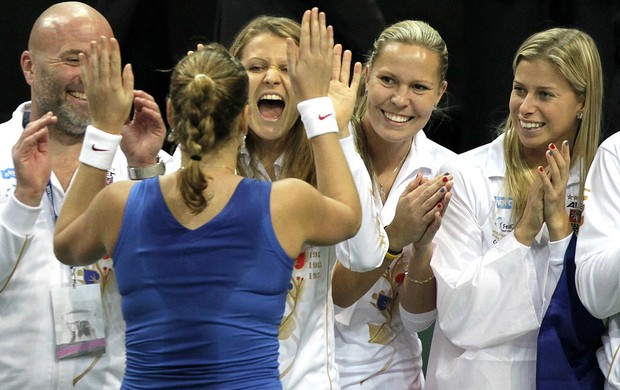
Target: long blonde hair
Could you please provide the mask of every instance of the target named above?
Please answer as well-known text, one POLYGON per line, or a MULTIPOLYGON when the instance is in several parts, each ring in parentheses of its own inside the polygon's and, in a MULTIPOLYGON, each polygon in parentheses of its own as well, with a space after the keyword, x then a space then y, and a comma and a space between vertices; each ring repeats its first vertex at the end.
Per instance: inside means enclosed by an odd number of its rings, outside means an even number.
MULTIPOLYGON (((513 73, 520 61, 544 60, 555 66, 571 85, 577 96, 583 98, 584 104, 583 117, 579 121, 577 133, 571 151, 571 168, 580 162, 580 189, 579 193, 580 205, 583 201, 583 192, 586 175, 598 147, 602 117, 603 83, 601 62, 595 42, 589 35, 580 30, 568 28, 553 28, 532 35, 523 42, 513 60, 513 73)), ((504 145, 506 168, 506 189, 513 199, 513 219, 515 223, 520 218, 527 202, 529 187, 535 179, 525 161, 524 153, 512 120, 509 114, 502 129, 505 134, 504 145)))
MULTIPOLYGON (((316 175, 314 167, 314 160, 311 146, 307 138, 300 117, 286 135, 282 168, 280 178, 292 177, 300 179, 312 184, 316 185, 316 175)), ((248 43, 255 37, 264 33, 269 33, 281 38, 291 38, 298 46, 300 41, 301 28, 298 22, 288 18, 271 16, 260 16, 251 20, 236 36, 229 49, 231 54, 239 59, 248 43)), ((258 162, 256 156, 261 147, 261 140, 250 127, 245 143, 251 158, 249 168, 250 172, 247 172, 243 164, 238 164, 238 169, 242 175, 263 179, 268 179, 261 176, 257 166, 258 162)))
POLYGON ((170 85, 170 99, 174 112, 175 130, 171 135, 172 141, 177 142, 190 158, 180 174, 179 189, 186 204, 195 215, 207 208, 208 199, 203 194, 208 185, 207 179, 200 168, 200 160, 203 155, 219 148, 237 134, 236 130, 240 124, 242 110, 247 103, 249 83, 247 74, 242 64, 235 58, 220 44, 213 43, 205 46, 205 48, 185 57, 177 64, 172 73, 170 85))

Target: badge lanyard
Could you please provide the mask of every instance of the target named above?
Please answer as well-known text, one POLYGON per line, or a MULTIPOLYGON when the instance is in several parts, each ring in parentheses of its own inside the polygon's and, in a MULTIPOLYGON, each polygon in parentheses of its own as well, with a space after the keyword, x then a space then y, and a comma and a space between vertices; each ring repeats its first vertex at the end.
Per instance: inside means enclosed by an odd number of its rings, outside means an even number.
MULTIPOLYGON (((71 286, 51 290, 52 304, 54 323, 56 351, 56 358, 60 360, 86 354, 96 355, 93 365, 97 362, 99 358, 106 350, 105 328, 100 286, 96 284, 86 285, 80 285, 78 289, 75 267, 70 266, 71 286), (91 312, 84 317, 84 312, 91 312)), ((51 207, 51 213, 55 227, 59 214, 56 212, 53 188, 50 177, 46 186, 45 191, 51 207)), ((23 120, 24 129, 30 120, 30 112, 25 112, 23 120)), ((84 375, 93 367, 92 366, 80 376, 84 375)))
MULTIPOLYGON (((58 219, 58 215, 55 209, 55 206, 53 190, 51 182, 51 178, 47 184, 45 189, 51 208, 54 224, 55 225, 58 219)), ((71 283, 72 287, 76 288, 76 278, 75 267, 70 266, 71 278, 71 283)))
MULTIPOLYGON (((86 284, 77 286, 77 279, 75 267, 70 266, 71 286, 51 290, 56 350, 56 356, 58 360, 71 358, 86 354, 96 356, 105 353, 106 347, 104 316, 102 304, 101 291, 99 284, 86 284)), ((56 224, 58 217, 55 207, 55 201, 51 179, 46 186, 46 194, 51 205, 54 224, 56 224)))

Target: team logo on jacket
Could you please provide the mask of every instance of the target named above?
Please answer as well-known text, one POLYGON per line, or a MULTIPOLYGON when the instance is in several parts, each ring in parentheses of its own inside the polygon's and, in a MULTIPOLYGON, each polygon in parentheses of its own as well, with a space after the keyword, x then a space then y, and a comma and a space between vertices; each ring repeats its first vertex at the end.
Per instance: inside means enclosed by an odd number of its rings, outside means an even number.
POLYGON ((512 206, 513 198, 509 196, 497 196, 497 195, 493 198, 495 198, 495 204, 497 209, 512 209, 512 206))
POLYGON ((1 170, 0 171, 0 172, 2 179, 12 179, 16 178, 15 171, 15 170, 13 167, 5 169, 1 170))
POLYGON ((114 180, 114 176, 115 174, 112 170, 108 170, 106 176, 106 185, 107 185, 111 184, 114 180))
MULTIPOLYGON (((582 212, 583 208, 583 204, 579 200, 579 195, 570 195, 566 198, 568 198, 567 208, 569 213, 569 219, 574 231, 578 232, 579 227, 583 222, 582 212)), ((586 197, 584 193, 584 199, 587 199, 587 195, 586 197)))
POLYGON ((496 195, 494 198, 495 208, 492 213, 493 219, 493 238, 492 242, 495 244, 500 241, 503 237, 514 229, 514 223, 511 218, 512 216, 512 208, 513 198, 509 196, 502 196, 496 195))

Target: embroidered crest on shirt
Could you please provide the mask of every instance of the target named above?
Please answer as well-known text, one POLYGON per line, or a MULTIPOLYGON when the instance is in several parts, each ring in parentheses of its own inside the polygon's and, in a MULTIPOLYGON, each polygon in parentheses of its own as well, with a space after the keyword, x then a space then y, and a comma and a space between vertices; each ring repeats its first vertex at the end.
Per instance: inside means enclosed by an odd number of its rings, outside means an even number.
MULTIPOLYGON (((398 291, 405 277, 404 270, 408 261, 409 256, 405 262, 403 258, 411 254, 405 251, 402 256, 397 259, 387 268, 382 277, 388 284, 389 291, 381 290, 372 294, 373 301, 370 302, 372 306, 376 308, 385 319, 385 321, 379 324, 373 323, 368 323, 369 337, 368 343, 378 344, 387 346, 396 338, 398 334, 392 327, 393 313, 398 304, 398 291)), ((372 373, 367 377, 359 382, 362 386, 364 382, 386 371, 391 367, 396 351, 396 347, 390 346, 393 349, 391 355, 382 368, 376 372, 372 373)))
MULTIPOLYGON (((306 260, 306 252, 302 251, 298 256, 295 262, 293 273, 287 294, 285 311, 279 327, 279 332, 278 339, 282 341, 285 340, 295 343, 298 349, 300 341, 297 333, 298 329, 296 317, 299 302, 301 298, 306 277, 304 277, 307 263, 306 260)), ((295 358, 285 367, 280 367, 280 378, 282 378, 291 370, 295 362, 295 358)))
POLYGON ((370 302, 372 306, 376 308, 385 319, 383 323, 368 323, 369 335, 369 343, 385 345, 389 344, 397 335, 392 328, 391 324, 393 317, 393 312, 398 303, 398 291, 404 278, 404 267, 403 256, 394 261, 392 265, 388 267, 382 276, 388 283, 389 290, 381 290, 372 294, 373 301, 370 302))
MULTIPOLYGON (((579 228, 583 223, 583 218, 582 214, 583 208, 583 202, 579 201, 579 195, 567 195, 567 203, 566 207, 568 211, 569 215, 569 220, 574 232, 578 232, 579 228)), ((586 192, 590 190, 584 188, 584 201, 587 199, 586 192)))
MULTIPOLYGON (((287 307, 279 328, 279 340, 285 340, 292 336, 297 327, 295 319, 295 314, 297 310, 297 307, 302 290, 303 292, 304 277, 299 275, 293 274, 286 299, 286 305, 287 307)), ((295 262, 294 269, 297 270, 303 269, 305 264, 305 252, 301 252, 295 262)))
POLYGON ((81 284, 92 284, 99 283, 101 288, 102 295, 106 290, 113 272, 111 265, 112 261, 109 256, 105 256, 103 259, 91 265, 82 267, 76 268, 75 272, 76 278, 76 283, 81 284))
POLYGON ((512 215, 512 208, 513 198, 509 196, 501 196, 497 195, 494 197, 495 201, 495 206, 492 213, 493 219, 493 244, 495 244, 514 229, 514 223, 511 219, 512 215))

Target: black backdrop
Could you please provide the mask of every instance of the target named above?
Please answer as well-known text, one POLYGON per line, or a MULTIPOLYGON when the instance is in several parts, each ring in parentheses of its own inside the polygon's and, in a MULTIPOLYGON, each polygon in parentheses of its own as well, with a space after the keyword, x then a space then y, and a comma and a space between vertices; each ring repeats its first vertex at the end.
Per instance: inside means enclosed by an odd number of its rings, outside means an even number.
MULTIPOLYGON (((448 119, 433 124, 427 131, 431 138, 457 152, 461 152, 490 141, 493 137, 496 125, 505 117, 512 80, 511 61, 518 46, 531 33, 553 26, 568 26, 581 28, 592 36, 598 44, 603 63, 606 89, 605 112, 605 137, 620 129, 620 0, 436 0, 432 1, 388 0, 327 0, 319 1, 285 0, 85 0, 108 18, 120 42, 124 62, 132 62, 136 76, 136 87, 151 93, 162 104, 167 90, 168 72, 161 71, 172 67, 174 63, 198 42, 215 40, 228 45, 236 32, 250 19, 259 14, 281 15, 299 19, 304 9, 316 5, 327 13, 328 23, 334 25, 337 41, 353 51, 357 60, 363 60, 373 40, 384 26, 403 19, 418 19, 426 21, 438 30, 448 45, 450 65, 448 73, 448 119)), ((0 96, 0 121, 8 120, 18 104, 29 99, 29 89, 23 78, 19 65, 19 55, 26 47, 31 26, 38 15, 56 1, 34 0, 1 0, 0 5, 0 63, 2 92, 0 96)))

